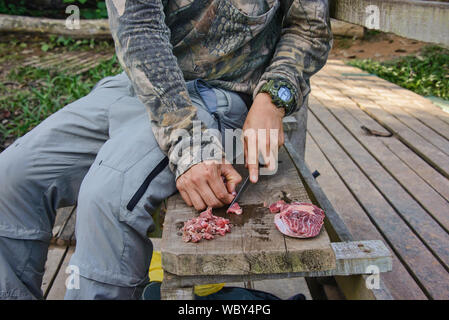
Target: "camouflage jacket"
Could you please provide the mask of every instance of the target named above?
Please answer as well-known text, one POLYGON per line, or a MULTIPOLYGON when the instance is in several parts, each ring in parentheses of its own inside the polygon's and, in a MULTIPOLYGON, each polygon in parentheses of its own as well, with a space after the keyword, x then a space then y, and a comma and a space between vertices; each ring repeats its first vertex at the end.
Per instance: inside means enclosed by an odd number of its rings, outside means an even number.
MULTIPOLYGON (((184 129, 192 133, 192 124, 196 117, 196 109, 192 105, 184 81, 200 78, 215 86, 255 96, 263 84, 269 79, 281 79, 289 82, 295 90, 297 110, 302 106, 310 90, 309 78, 324 65, 332 43, 328 11, 328 1, 322 0, 106 0, 110 25, 116 48, 117 57, 130 79, 138 97, 148 109, 154 134, 163 152, 169 156, 171 169, 178 177, 194 164, 205 159, 178 156, 181 144, 190 143, 171 134, 175 129, 184 129)), ((209 143, 221 144, 217 139, 202 143, 201 149, 209 143)))

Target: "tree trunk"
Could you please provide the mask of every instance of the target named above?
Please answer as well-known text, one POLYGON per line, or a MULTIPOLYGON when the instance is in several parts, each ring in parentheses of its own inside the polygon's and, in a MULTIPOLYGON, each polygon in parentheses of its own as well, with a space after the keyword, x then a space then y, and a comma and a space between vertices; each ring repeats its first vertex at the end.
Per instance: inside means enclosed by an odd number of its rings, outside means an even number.
POLYGON ((80 19, 79 29, 69 29, 66 25, 66 20, 60 19, 34 18, 35 17, 16 16, 0 14, 0 32, 16 32, 31 33, 43 35, 58 35, 69 36, 75 39, 92 38, 111 38, 111 36, 107 19, 90 20, 80 19))

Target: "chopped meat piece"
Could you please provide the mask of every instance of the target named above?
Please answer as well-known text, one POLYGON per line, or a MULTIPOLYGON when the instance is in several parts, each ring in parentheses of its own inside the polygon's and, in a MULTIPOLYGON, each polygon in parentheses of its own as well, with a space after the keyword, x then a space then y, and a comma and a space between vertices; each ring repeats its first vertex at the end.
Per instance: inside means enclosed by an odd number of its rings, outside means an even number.
POLYGON ((325 215, 323 210, 312 204, 306 203, 294 202, 287 204, 282 200, 281 200, 269 206, 272 213, 277 213, 274 218, 274 222, 279 231, 284 234, 292 237, 303 238, 308 238, 317 236, 320 232, 325 215))
POLYGON ((185 222, 182 230, 183 234, 182 237, 183 241, 188 242, 198 242, 202 239, 210 240, 214 238, 214 235, 218 234, 224 236, 226 233, 231 231, 231 227, 229 223, 229 220, 221 217, 214 216, 212 213, 212 209, 210 206, 206 211, 201 212, 199 216, 191 219, 185 222))
POLYGON ((243 213, 243 209, 241 208, 237 202, 235 202, 231 207, 230 206, 226 212, 227 213, 234 213, 238 215, 241 215, 243 213))
POLYGON ((274 203, 269 206, 269 209, 271 213, 277 213, 281 211, 284 205, 286 205, 286 202, 284 200, 280 200, 274 203))

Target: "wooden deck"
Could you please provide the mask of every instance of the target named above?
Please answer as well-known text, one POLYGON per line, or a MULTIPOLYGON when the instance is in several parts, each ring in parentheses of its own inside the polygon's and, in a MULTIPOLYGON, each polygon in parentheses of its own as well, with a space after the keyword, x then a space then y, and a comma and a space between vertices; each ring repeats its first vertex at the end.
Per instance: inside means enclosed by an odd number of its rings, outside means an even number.
MULTIPOLYGON (((312 78, 312 92, 309 103, 308 132, 306 147, 306 162, 310 169, 319 171, 318 182, 356 240, 382 239, 394 255, 393 271, 382 275, 383 281, 395 299, 449 299, 449 115, 428 100, 405 89, 336 60, 330 60, 322 71, 312 78), (388 136, 368 135, 360 126, 364 126, 373 132, 388 136)), ((75 244, 73 233, 75 214, 69 209, 64 209, 58 216, 58 220, 54 230, 55 240, 50 250, 43 287, 47 299, 62 299, 64 294, 65 269, 75 244)), ((255 288, 275 293, 284 298, 298 292, 303 292, 310 298, 304 279, 292 280, 268 280, 254 283, 255 288)))
POLYGON ((383 239, 394 253, 393 272, 381 275, 385 284, 396 299, 449 299, 449 275, 448 271, 449 255, 449 139, 449 115, 423 97, 336 60, 331 60, 312 80, 312 93, 309 103, 308 132, 306 147, 306 162, 310 169, 320 171, 318 182, 356 239, 383 239), (391 137, 367 135, 361 126, 387 134, 392 133, 391 137))

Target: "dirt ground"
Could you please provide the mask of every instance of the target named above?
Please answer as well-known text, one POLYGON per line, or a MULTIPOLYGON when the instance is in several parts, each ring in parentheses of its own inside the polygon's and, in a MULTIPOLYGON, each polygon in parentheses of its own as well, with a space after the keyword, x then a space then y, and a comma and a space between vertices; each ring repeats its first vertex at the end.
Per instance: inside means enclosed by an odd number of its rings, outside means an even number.
MULTIPOLYGON (((354 39, 346 37, 335 37, 333 47, 328 58, 347 60, 354 59, 365 59, 369 58, 378 61, 390 60, 398 57, 415 54, 428 43, 409 39, 394 35, 378 32, 368 32, 363 39, 354 39)), ((47 53, 41 50, 41 44, 47 40, 31 35, 20 35, 2 34, 0 44, 0 80, 13 68, 18 65, 28 57, 33 56, 45 56, 47 53)))
POLYGON ((345 60, 356 59, 370 59, 378 61, 382 61, 391 60, 398 57, 416 54, 422 48, 429 44, 424 42, 405 38, 392 34, 370 31, 372 32, 367 32, 363 39, 355 39, 335 36, 333 48, 330 53, 329 58, 345 60))

